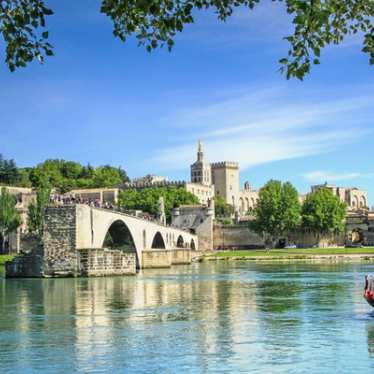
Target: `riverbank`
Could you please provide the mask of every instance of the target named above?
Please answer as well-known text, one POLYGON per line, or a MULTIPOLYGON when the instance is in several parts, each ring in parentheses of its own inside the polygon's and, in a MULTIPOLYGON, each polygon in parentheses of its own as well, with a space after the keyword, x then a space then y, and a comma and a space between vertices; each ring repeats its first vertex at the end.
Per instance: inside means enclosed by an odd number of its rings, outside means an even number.
POLYGON ((233 250, 221 251, 205 255, 202 260, 204 261, 225 260, 239 260, 262 261, 302 261, 306 260, 321 261, 370 261, 374 262, 374 247, 365 247, 361 248, 314 248, 302 249, 298 248, 292 249, 253 250, 233 250))
POLYGON ((0 266, 4 266, 5 264, 5 262, 10 261, 14 258, 14 255, 0 255, 0 266))

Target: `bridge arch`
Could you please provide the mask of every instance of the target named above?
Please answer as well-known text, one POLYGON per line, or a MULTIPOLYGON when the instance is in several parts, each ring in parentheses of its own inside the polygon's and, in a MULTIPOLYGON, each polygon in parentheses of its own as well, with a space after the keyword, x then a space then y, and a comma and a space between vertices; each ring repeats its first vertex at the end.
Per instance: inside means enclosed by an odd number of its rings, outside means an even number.
POLYGON ((361 196, 360 203, 360 207, 363 208, 367 207, 366 198, 363 196, 361 196))
POLYGON ((158 230, 155 235, 152 242, 151 248, 156 249, 164 249, 166 248, 164 239, 160 232, 158 230))
POLYGON ((178 237, 176 246, 179 248, 183 248, 184 246, 184 240, 182 235, 179 235, 178 237))
POLYGON ((139 268, 139 262, 138 253, 133 236, 129 228, 123 220, 117 219, 110 223, 109 227, 107 230, 101 247, 104 248, 116 249, 121 250, 125 252, 135 253, 136 257, 136 267, 139 268))

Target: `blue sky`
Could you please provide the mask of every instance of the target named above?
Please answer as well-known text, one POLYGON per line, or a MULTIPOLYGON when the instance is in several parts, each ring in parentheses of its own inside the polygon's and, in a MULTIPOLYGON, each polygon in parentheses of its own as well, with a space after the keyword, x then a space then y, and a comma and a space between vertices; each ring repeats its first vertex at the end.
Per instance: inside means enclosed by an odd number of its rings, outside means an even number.
MULTIPOLYGON (((369 190, 370 201, 374 204, 373 130, 374 112, 374 67, 370 67, 367 56, 361 52, 361 37, 350 38, 342 46, 327 48, 322 55, 322 61, 304 81, 287 81, 278 71, 278 60, 286 55, 288 45, 281 37, 289 35, 291 25, 282 7, 266 1, 253 12, 241 8, 226 24, 219 23, 211 13, 199 13, 196 24, 188 27, 177 38, 174 50, 170 53, 163 49, 148 55, 133 39, 124 44, 112 36, 111 21, 99 13, 99 0, 47 1, 56 12, 48 24, 56 55, 42 66, 35 64, 14 73, 9 73, 3 63, 0 67, 2 89, 0 93, 0 151, 6 158, 14 158, 20 166, 34 165, 48 158, 63 158, 96 165, 105 164, 121 165, 132 178, 149 173, 165 175, 172 179, 189 179, 189 165, 195 160, 197 138, 203 140, 208 161, 228 160, 239 161, 242 170, 241 179, 258 188, 271 178, 291 181, 302 192, 308 191, 311 184, 327 181, 344 186, 356 186, 369 190)), ((3 47, 0 43, 0 55, 4 58, 3 47)))

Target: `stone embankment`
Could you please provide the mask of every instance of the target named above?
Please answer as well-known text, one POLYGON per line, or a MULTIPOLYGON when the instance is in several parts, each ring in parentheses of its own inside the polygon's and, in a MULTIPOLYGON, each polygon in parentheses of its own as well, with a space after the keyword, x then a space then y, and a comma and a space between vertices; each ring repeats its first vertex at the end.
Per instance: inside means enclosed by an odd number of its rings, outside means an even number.
POLYGON ((203 257, 203 261, 242 261, 265 262, 332 262, 374 262, 374 254, 352 254, 310 255, 286 255, 280 256, 274 255, 268 254, 270 255, 256 256, 223 256, 207 255, 203 257))

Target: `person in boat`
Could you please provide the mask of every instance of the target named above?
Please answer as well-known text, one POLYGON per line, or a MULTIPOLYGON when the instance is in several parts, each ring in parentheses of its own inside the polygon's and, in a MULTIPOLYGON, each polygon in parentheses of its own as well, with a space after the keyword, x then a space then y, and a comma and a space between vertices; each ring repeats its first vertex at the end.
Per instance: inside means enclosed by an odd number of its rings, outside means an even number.
POLYGON ((364 297, 370 305, 374 307, 374 275, 366 275, 365 278, 365 284, 364 297))

